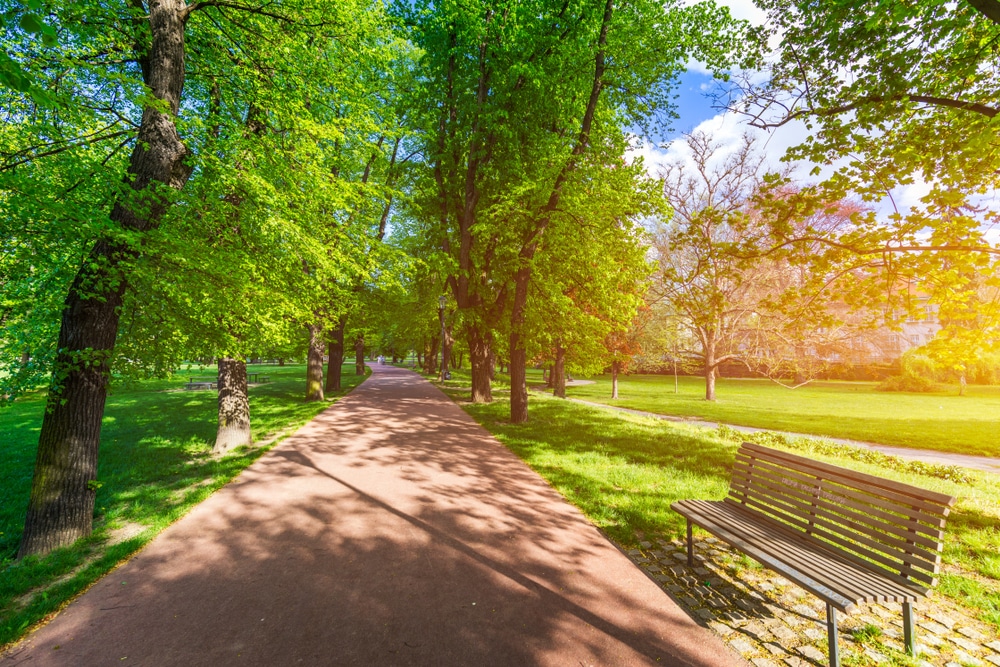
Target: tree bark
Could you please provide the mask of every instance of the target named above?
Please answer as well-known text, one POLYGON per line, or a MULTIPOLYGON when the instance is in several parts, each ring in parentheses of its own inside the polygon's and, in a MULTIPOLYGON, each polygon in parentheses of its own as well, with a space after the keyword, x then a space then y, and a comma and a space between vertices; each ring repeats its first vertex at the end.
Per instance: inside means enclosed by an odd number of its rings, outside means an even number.
POLYGON ((346 325, 346 317, 341 317, 338 321, 337 325, 332 331, 332 338, 328 343, 328 360, 325 389, 327 393, 338 391, 342 388, 342 366, 345 352, 344 345, 344 337, 346 325))
POLYGON ((560 398, 566 398, 565 351, 561 345, 557 344, 556 351, 556 356, 551 375, 553 382, 553 395, 560 398))
POLYGON ((356 338, 355 343, 355 371, 356 375, 364 375, 365 371, 365 362, 364 353, 365 343, 363 334, 359 334, 356 338))
POLYGON ((218 428, 213 453, 221 454, 238 447, 251 445, 252 441, 249 403, 248 398, 248 383, 246 362, 242 359, 220 358, 218 362, 218 428))
POLYGON ((619 365, 618 360, 617 361, 612 362, 612 392, 611 399, 619 399, 618 385, 619 365))
POLYGON ((516 424, 525 423, 528 419, 528 399, 526 383, 526 349, 519 333, 515 331, 510 334, 510 381, 511 389, 510 418, 512 423, 516 424))
POLYGON ((319 325, 308 325, 309 339, 307 353, 306 401, 319 401, 324 400, 323 379, 323 352, 322 329, 319 325))
POLYGON ((492 403, 491 378, 491 371, 492 353, 489 339, 473 326, 469 326, 467 334, 467 340, 470 352, 471 376, 471 402, 476 403, 492 403))
MULTIPOLYGON (((109 363, 117 335, 121 303, 127 287, 129 264, 138 254, 139 245, 102 237, 97 241, 73 281, 64 303, 57 355, 40 433, 33 480, 18 558, 47 552, 72 543, 92 532, 99 441, 110 370, 109 363)), ((184 162, 189 152, 180 139, 174 120, 180 106, 185 70, 184 23, 186 4, 183 0, 163 0, 148 7, 149 49, 137 48, 144 79, 152 96, 166 105, 145 106, 126 178, 139 200, 133 210, 127 200, 116 201, 109 217, 123 229, 144 233, 158 226, 166 211, 167 201, 150 186, 157 183, 180 189, 190 177, 191 167, 184 162)))
POLYGON ((716 396, 715 385, 717 365, 715 358, 715 348, 714 341, 710 339, 704 344, 704 366, 703 371, 705 379, 705 399, 708 401, 716 401, 716 396))
MULTIPOLYGON (((531 274, 530 266, 526 264, 519 268, 515 275, 515 293, 512 307, 509 357, 510 369, 510 421, 515 424, 527 422, 528 417, 528 400, 526 382, 526 347, 521 331, 525 321, 528 290, 531 274)), ((534 251, 533 247, 529 256, 525 257, 525 251, 521 253, 523 259, 531 261, 534 251)))

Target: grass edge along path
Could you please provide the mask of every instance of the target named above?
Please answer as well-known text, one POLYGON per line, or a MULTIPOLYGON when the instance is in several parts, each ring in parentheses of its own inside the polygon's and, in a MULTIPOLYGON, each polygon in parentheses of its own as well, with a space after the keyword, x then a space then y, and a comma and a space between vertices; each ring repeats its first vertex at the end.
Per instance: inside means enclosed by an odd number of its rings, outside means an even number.
MULTIPOLYGON (((122 388, 109 397, 102 437, 93 534, 69 547, 56 550, 42 558, 30 557, 19 562, 12 559, 12 549, 16 549, 17 534, 11 535, 11 512, 7 512, 5 525, 0 525, 0 537, 6 531, 4 559, 0 564, 0 652, 4 651, 134 555, 161 532, 318 414, 362 383, 371 372, 359 377, 345 367, 342 390, 320 402, 304 402, 305 368, 302 364, 282 367, 269 366, 256 369, 273 378, 270 383, 250 388, 251 416, 256 446, 237 450, 222 457, 212 457, 211 447, 216 425, 214 419, 215 391, 179 391, 188 374, 185 370, 168 379, 138 383, 136 387, 122 388), (189 422, 177 427, 177 416, 190 409, 189 422), (132 416, 140 424, 133 428, 124 428, 132 416), (174 438, 165 438, 159 433, 168 429, 174 438)), ((12 406, 13 414, 0 412, 1 423, 21 448, 30 447, 30 456, 0 457, 0 477, 20 481, 18 492, 5 494, 4 502, 14 504, 22 520, 31 476, 44 397, 40 395, 20 406, 12 406), (13 462, 28 470, 10 471, 13 462)))
POLYGON ((957 390, 928 393, 878 392, 874 382, 818 381, 793 390, 782 387, 766 379, 718 379, 716 402, 704 401, 704 379, 685 375, 679 378, 679 393, 675 394, 673 377, 662 375, 629 375, 619 378, 619 399, 611 399, 611 383, 607 376, 593 377, 594 384, 568 387, 568 397, 651 413, 781 431, 847 439, 893 446, 986 456, 1000 457, 1000 386, 969 386, 966 396, 959 396, 957 390))
MULTIPOLYGON (((529 422, 518 425, 510 424, 504 390, 498 390, 493 404, 468 403, 468 378, 460 371, 441 388, 469 414, 537 472, 625 551, 654 536, 671 542, 683 536, 685 521, 668 507, 675 500, 687 498, 721 499, 727 493, 729 475, 736 449, 744 434, 710 431, 676 423, 624 414, 535 394, 530 397, 529 422)), ((884 460, 857 460, 820 445, 807 454, 823 461, 954 495, 959 499, 947 524, 941 581, 933 593, 946 596, 1000 632, 1000 489, 992 475, 969 470, 959 480, 927 475, 906 466, 896 469, 887 468, 884 460)), ((809 445, 778 438, 765 444, 801 453, 809 445)))

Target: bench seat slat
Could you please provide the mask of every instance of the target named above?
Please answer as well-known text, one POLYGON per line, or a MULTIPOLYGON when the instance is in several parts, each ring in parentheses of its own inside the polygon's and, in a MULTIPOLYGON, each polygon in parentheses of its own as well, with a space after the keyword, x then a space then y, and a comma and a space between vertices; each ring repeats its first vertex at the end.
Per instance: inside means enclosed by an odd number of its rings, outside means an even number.
POLYGON ((916 566, 899 556, 887 555, 883 552, 866 548, 865 543, 872 543, 867 538, 843 532, 832 532, 826 529, 823 521, 817 520, 810 522, 792 517, 775 510, 774 506, 751 497, 741 501, 736 498, 728 499, 735 503, 742 504, 771 521, 785 524, 786 528, 795 530, 802 538, 817 542, 825 548, 841 551, 846 555, 854 555, 867 562, 870 567, 879 567, 886 575, 930 583, 934 581, 934 571, 928 572, 931 567, 922 561, 916 566))
POLYGON ((838 558, 836 554, 803 542, 792 532, 788 532, 776 525, 768 525, 757 517, 730 503, 715 501, 680 501, 672 506, 678 512, 693 519, 699 525, 714 533, 719 527, 741 537, 745 545, 733 545, 739 548, 749 545, 770 558, 772 563, 763 563, 844 611, 849 611, 850 606, 864 602, 900 602, 917 600, 920 592, 879 577, 864 568, 838 558), (796 577, 803 576, 814 583, 805 586, 796 577), (850 601, 850 605, 843 605, 837 598, 850 601))
POLYGON ((745 442, 742 447, 761 459, 770 460, 802 470, 816 470, 821 477, 832 480, 844 480, 845 484, 852 487, 869 489, 877 495, 894 500, 908 506, 915 505, 931 513, 947 516, 950 507, 954 505, 955 498, 946 494, 936 492, 824 463, 801 456, 745 442))
MULTIPOLYGON (((905 515, 888 511, 882 508, 890 505, 873 505, 871 496, 854 492, 844 487, 823 489, 828 501, 833 502, 844 508, 850 508, 852 516, 872 517, 869 523, 878 530, 885 530, 907 538, 925 546, 936 548, 945 535, 940 528, 907 518, 914 513, 912 509, 908 510, 905 515)), ((777 483, 795 495, 805 498, 808 494, 804 489, 791 489, 785 481, 790 478, 803 484, 816 485, 817 480, 789 469, 779 469, 767 464, 754 464, 752 476, 745 463, 738 461, 734 466, 732 480, 733 484, 750 480, 757 476, 777 483)), ((932 520, 936 524, 941 520, 936 517, 932 520)))
MULTIPOLYGON (((870 563, 850 559, 838 549, 819 541, 805 540, 800 532, 778 523, 776 528, 769 529, 782 531, 788 534, 809 553, 811 558, 819 561, 820 572, 825 573, 817 576, 828 576, 835 580, 840 580, 849 588, 855 586, 865 594, 885 594, 890 601, 899 596, 902 589, 912 594, 923 594, 923 588, 901 577, 887 578, 881 570, 874 570, 870 563)), ((750 508, 733 503, 728 499, 720 503, 745 514, 744 524, 741 525, 741 530, 753 531, 756 523, 769 527, 773 523, 765 516, 750 508)))
MULTIPOLYGON (((703 507, 703 516, 712 515, 715 521, 732 527, 748 540, 756 544, 790 567, 824 583, 832 589, 856 602, 879 602, 902 601, 900 587, 868 570, 838 559, 826 550, 802 543, 794 532, 787 531, 779 525, 767 522, 735 505, 708 501, 708 505, 703 507)), ((905 594, 913 597, 912 591, 907 590, 905 594)))
POLYGON ((740 533, 735 532, 732 527, 722 522, 716 522, 708 515, 699 514, 695 508, 683 507, 683 503, 702 501, 679 501, 672 504, 672 508, 682 515, 690 519, 709 532, 730 545, 749 555, 769 569, 782 575, 810 592, 843 611, 848 612, 857 604, 854 600, 846 597, 804 574, 787 567, 772 555, 769 550, 764 550, 751 543, 740 533))
POLYGON ((731 495, 752 498, 775 506, 788 513, 791 517, 804 520, 811 524, 823 527, 835 533, 850 539, 855 539, 875 551, 887 555, 894 560, 899 560, 912 566, 935 572, 940 563, 940 554, 936 550, 932 552, 917 544, 917 540, 908 541, 898 537, 891 530, 877 530, 866 522, 858 521, 858 513, 849 513, 840 506, 817 498, 814 505, 802 500, 799 493, 764 479, 758 479, 751 484, 737 484, 735 480, 731 490, 731 495))
MULTIPOLYGON (((807 522, 793 520, 787 516, 782 518, 789 523, 789 529, 794 530, 799 540, 808 541, 824 549, 835 550, 842 557, 869 568, 878 568, 880 574, 899 582, 912 581, 913 585, 919 582, 934 585, 935 581, 933 576, 894 560, 880 553, 860 550, 854 542, 826 531, 815 525, 809 527, 807 522), (807 526, 812 530, 812 534, 804 533, 807 526), (904 577, 896 573, 903 571, 904 577), (856 555, 863 552, 864 557, 856 555)), ((766 520, 774 522, 776 520, 768 513, 769 507, 752 499, 748 499, 745 506, 747 510, 766 520)), ((731 498, 725 500, 734 504, 742 504, 731 498)))

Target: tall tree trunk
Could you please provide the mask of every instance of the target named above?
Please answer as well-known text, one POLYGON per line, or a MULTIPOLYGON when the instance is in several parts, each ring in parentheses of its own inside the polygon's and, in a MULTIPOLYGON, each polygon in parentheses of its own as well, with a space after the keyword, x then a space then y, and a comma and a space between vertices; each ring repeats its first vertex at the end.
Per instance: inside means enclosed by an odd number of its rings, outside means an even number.
POLYGON ((278 361, 278 365, 279 367, 283 367, 285 364, 285 359, 283 358, 279 358, 278 361))
POLYGON ((324 400, 323 381, 323 351, 322 328, 317 325, 308 325, 309 340, 307 354, 306 401, 319 401, 324 400))
POLYGON ((492 403, 491 378, 491 371, 492 353, 489 339, 474 326, 469 326, 467 332, 467 340, 470 352, 471 374, 471 402, 476 403, 492 403))
POLYGON ((356 338, 355 343, 355 371, 356 375, 364 375, 365 371, 365 362, 364 353, 365 343, 363 334, 359 334, 356 338))
POLYGON ((421 366, 422 372, 427 375, 431 374, 436 366, 436 362, 437 338, 433 336, 429 339, 425 337, 424 341, 423 362, 421 366))
POLYGON ((344 345, 344 337, 346 325, 346 317, 342 317, 338 319, 337 325, 332 331, 332 337, 328 344, 328 360, 325 389, 327 393, 335 392, 340 390, 342 386, 342 366, 345 352, 344 345))
POLYGON ((248 446, 252 444, 249 401, 248 400, 248 383, 246 362, 242 359, 220 358, 218 362, 218 428, 213 453, 220 454, 241 446, 248 446))
MULTIPOLYGON (((98 450, 110 368, 109 363, 118 330, 120 308, 127 285, 129 264, 138 254, 138 245, 105 238, 97 241, 73 281, 64 303, 56 358, 40 435, 33 480, 18 557, 46 553, 91 533, 95 498, 98 450)), ((149 186, 157 183, 181 189, 192 171, 185 161, 188 151, 180 139, 174 122, 181 100, 185 69, 184 21, 186 6, 185 0, 163 0, 148 6, 149 46, 136 46, 145 81, 152 96, 165 104, 145 107, 125 179, 139 196, 134 211, 126 201, 116 201, 109 218, 126 230, 145 232, 157 227, 166 210, 167 200, 149 186)))
POLYGON ((715 385, 717 365, 715 359, 715 347, 714 340, 709 339, 704 346, 704 359, 705 397, 707 401, 716 401, 716 396, 715 385))
POLYGON ((619 399, 618 385, 619 365, 619 361, 612 361, 612 392, 611 399, 619 399))
POLYGON ((557 344, 556 351, 556 356, 551 375, 553 379, 553 395, 560 398, 566 398, 565 351, 561 344, 557 344))
POLYGON ((521 330, 525 322, 525 312, 531 271, 529 266, 522 266, 517 272, 515 278, 515 294, 512 307, 509 357, 510 367, 510 419, 513 424, 525 423, 528 419, 528 398, 526 382, 526 347, 521 330))
POLYGON ((513 331, 510 336, 510 382, 511 388, 510 417, 512 423, 516 424, 525 423, 528 419, 528 399, 526 383, 526 349, 519 333, 513 331))

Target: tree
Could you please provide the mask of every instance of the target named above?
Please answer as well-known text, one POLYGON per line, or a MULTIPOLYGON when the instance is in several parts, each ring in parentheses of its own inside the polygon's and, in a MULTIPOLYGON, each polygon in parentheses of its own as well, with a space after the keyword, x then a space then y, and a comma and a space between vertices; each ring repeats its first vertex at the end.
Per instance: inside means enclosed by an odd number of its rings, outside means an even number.
POLYGON ((984 235, 985 225, 995 222, 997 213, 984 207, 980 196, 996 191, 1000 182, 1000 142, 996 128, 1000 54, 994 46, 1000 38, 1000 5, 994 0, 953 3, 938 0, 870 2, 859 3, 839 0, 818 5, 798 0, 761 0, 771 30, 782 38, 774 61, 761 65, 767 74, 760 83, 747 78, 734 88, 728 107, 748 116, 752 125, 769 130, 794 121, 803 121, 810 132, 808 140, 790 150, 786 158, 808 160, 817 165, 835 165, 835 174, 819 184, 802 190, 794 200, 786 200, 775 209, 797 208, 796 216, 856 193, 868 201, 891 197, 893 189, 923 180, 930 188, 919 204, 881 217, 871 210, 854 216, 852 228, 832 233, 805 227, 790 229, 781 213, 771 216, 777 248, 804 238, 823 243, 833 253, 848 253, 881 260, 887 271, 907 270, 916 275, 948 275, 946 254, 984 255, 983 276, 995 270, 1000 248, 992 247, 984 235), (963 208, 964 216, 948 213, 963 208))
MULTIPOLYGON (((87 534, 91 526, 101 417, 123 313, 141 279, 150 250, 178 207, 190 205, 188 182, 207 180, 212 153, 203 149, 223 115, 204 112, 217 103, 222 111, 238 109, 265 72, 281 72, 280 84, 308 81, 304 58, 289 59, 277 70, 259 59, 265 48, 250 49, 249 35, 260 44, 270 43, 275 61, 286 47, 307 45, 306 32, 318 46, 331 44, 331 27, 357 24, 345 19, 364 5, 345 3, 332 7, 285 3, 280 9, 235 3, 160 2, 146 7, 139 3, 80 3, 53 9, 45 19, 59 32, 59 49, 47 50, 43 32, 13 31, 4 35, 4 50, 16 56, 19 68, 53 99, 51 106, 38 105, 35 96, 0 89, 7 117, 0 138, 0 204, 5 208, 5 236, 30 263, 12 275, 21 280, 31 271, 45 276, 44 287, 19 286, 16 307, 28 306, 25 297, 41 288, 47 293, 37 307, 7 316, 4 323, 20 327, 51 315, 52 293, 60 294, 62 303, 58 340, 41 339, 29 346, 52 374, 48 405, 41 430, 34 482, 19 556, 42 553, 87 534), (210 93, 221 80, 234 83, 221 89, 242 92, 227 102, 210 93), (50 255, 38 254, 47 246, 56 251, 50 255)), ((305 214, 316 209, 301 195, 297 204, 305 214)), ((204 212, 193 207, 192 225, 204 220, 204 212)), ((174 332, 167 332, 165 348, 176 349, 174 332)), ((299 155, 308 155, 306 141, 297 142, 299 155)), ((22 389, 30 379, 28 371, 19 375, 22 389)), ((217 192, 232 192, 221 178, 217 192)), ((293 106, 301 122, 303 104, 293 106)), ((273 90, 303 90, 295 85, 273 90)), ((3 266, 5 280, 13 274, 3 266)))
MULTIPOLYGON (((688 136, 684 144, 691 162, 678 161, 668 166, 663 173, 663 186, 674 217, 657 231, 655 245, 661 272, 653 295, 680 316, 697 341, 697 348, 686 351, 699 360, 706 386, 706 400, 715 400, 715 380, 719 369, 725 362, 740 361, 776 380, 789 371, 796 375, 805 368, 810 351, 836 337, 850 336, 842 313, 832 306, 834 286, 851 294, 846 305, 855 308, 880 287, 866 271, 865 263, 832 263, 828 256, 817 257, 815 245, 801 239, 778 252, 771 247, 773 229, 766 216, 772 209, 759 207, 761 192, 766 191, 770 202, 779 201, 768 187, 765 161, 748 135, 734 151, 726 155, 709 136, 699 133, 688 136)), ((850 222, 856 208, 842 201, 822 211, 788 221, 789 229, 798 229, 803 225, 834 232, 850 222)), ((797 193, 784 191, 789 198, 797 193)))
MULTIPOLYGON (((684 7, 653 2, 618 4, 611 1, 570 3, 538 1, 497 7, 490 3, 454 7, 422 2, 407 17, 415 25, 414 40, 424 51, 425 91, 424 145, 434 186, 424 188, 424 219, 435 224, 434 236, 455 264, 448 284, 459 309, 472 312, 464 318, 473 370, 473 400, 489 400, 488 366, 501 318, 507 316, 512 383, 511 418, 516 423, 528 418, 525 383, 527 306, 537 254, 554 224, 573 224, 564 211, 602 171, 621 164, 626 147, 625 127, 656 125, 670 116, 669 83, 693 54, 718 67, 747 35, 744 25, 732 22, 726 12, 706 3, 684 7)), ((621 210, 622 217, 636 212, 633 201, 625 201, 621 210)), ((575 208, 578 218, 586 207, 575 208)))

